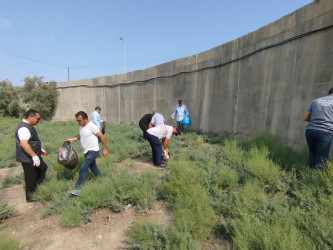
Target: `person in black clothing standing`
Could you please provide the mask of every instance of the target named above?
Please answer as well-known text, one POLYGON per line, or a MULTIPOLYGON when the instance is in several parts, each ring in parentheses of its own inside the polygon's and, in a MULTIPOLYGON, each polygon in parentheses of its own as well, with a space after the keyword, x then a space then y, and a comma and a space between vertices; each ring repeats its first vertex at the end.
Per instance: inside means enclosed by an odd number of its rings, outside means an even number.
POLYGON ((153 114, 148 114, 150 113, 146 114, 140 119, 139 124, 140 127, 143 132, 143 136, 146 140, 147 139, 145 135, 145 132, 150 128, 150 124, 153 114))
POLYGON ((18 126, 15 133, 16 145, 16 161, 21 162, 22 166, 24 170, 26 198, 26 202, 33 202, 32 194, 36 189, 37 185, 43 182, 48 167, 41 157, 42 154, 46 156, 46 152, 41 146, 41 142, 35 129, 34 126, 38 124, 40 120, 40 113, 33 109, 31 109, 26 112, 25 118, 18 126))

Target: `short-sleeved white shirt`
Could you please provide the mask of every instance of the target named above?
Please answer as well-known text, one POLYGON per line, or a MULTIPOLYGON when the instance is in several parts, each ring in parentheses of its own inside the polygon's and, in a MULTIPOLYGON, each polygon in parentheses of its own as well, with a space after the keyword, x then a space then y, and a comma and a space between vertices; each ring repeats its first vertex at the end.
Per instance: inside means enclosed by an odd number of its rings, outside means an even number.
POLYGON ((147 134, 148 133, 157 137, 160 139, 166 138, 170 139, 173 133, 173 127, 171 126, 162 124, 154 127, 147 130, 147 134))
POLYGON ((99 148, 98 139, 96 135, 99 131, 100 132, 99 128, 93 123, 90 121, 87 125, 83 126, 80 126, 80 130, 79 131, 81 146, 84 154, 85 154, 89 151, 99 151, 99 148))
MULTIPOLYGON (((23 140, 29 140, 31 138, 31 134, 28 128, 24 127, 21 127, 18 131, 18 137, 20 141, 23 140)), ((25 119, 21 120, 26 123, 28 123, 25 119)))

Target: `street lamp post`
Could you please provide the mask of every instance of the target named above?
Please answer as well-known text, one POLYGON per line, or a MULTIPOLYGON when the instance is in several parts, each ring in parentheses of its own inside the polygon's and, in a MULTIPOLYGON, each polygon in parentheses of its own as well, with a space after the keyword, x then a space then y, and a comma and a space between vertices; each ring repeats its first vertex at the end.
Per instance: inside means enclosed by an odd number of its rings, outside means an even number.
POLYGON ((118 38, 123 42, 124 52, 124 73, 126 73, 126 45, 125 40, 121 37, 118 38))

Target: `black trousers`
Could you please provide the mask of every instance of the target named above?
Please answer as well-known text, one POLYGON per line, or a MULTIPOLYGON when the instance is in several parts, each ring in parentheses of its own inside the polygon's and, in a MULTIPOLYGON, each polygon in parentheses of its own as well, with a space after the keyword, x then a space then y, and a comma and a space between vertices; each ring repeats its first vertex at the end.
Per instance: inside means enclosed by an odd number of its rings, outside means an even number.
POLYGON ((26 198, 27 200, 31 199, 31 195, 36 189, 38 184, 42 183, 45 178, 46 172, 48 167, 41 157, 39 157, 40 159, 40 166, 38 167, 34 167, 33 162, 31 163, 21 163, 24 171, 25 183, 26 198))

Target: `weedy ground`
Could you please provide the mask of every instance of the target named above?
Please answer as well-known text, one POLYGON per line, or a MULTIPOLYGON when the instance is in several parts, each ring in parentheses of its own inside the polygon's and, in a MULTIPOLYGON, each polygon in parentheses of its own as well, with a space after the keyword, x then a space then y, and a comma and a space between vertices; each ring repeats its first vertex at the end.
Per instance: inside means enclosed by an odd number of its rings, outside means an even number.
MULTIPOLYGON (((329 160, 325 171, 310 170, 307 166, 307 148, 296 151, 281 143, 277 136, 269 134, 258 134, 245 141, 241 141, 229 136, 188 131, 180 136, 171 138, 169 148, 171 155, 166 169, 156 168, 150 162, 151 149, 148 142, 143 139, 139 126, 130 126, 107 124, 106 137, 109 156, 97 158, 97 163, 104 177, 97 179, 90 173, 78 197, 74 198, 67 194, 74 187, 79 171, 79 166, 73 171, 68 170, 57 163, 58 150, 64 140, 77 134, 79 129, 74 121, 62 122, 50 122, 42 121, 36 128, 39 134, 43 147, 49 153, 44 158, 49 167, 46 181, 39 186, 34 198, 40 202, 40 220, 56 219, 62 228, 72 230, 94 222, 95 215, 100 211, 107 211, 112 215, 123 214, 129 207, 133 214, 132 220, 127 225, 122 247, 134 249, 308 249, 330 249, 333 244, 332 200, 333 176, 333 162, 329 160), (164 209, 167 219, 161 220, 150 218, 151 213, 157 206, 164 209)), ((19 120, 15 119, 0 118, 1 141, 0 146, 0 167, 9 168, 18 165, 15 161, 14 133, 19 120)), ((0 205, 1 234, 2 244, 12 244, 12 250, 19 246, 20 237, 15 237, 10 233, 13 208, 3 201, 0 205)), ((24 186, 22 174, 6 176, 2 179, 2 189, 18 186, 24 186)), ((79 165, 84 160, 78 141, 72 144, 79 155, 79 165)))

